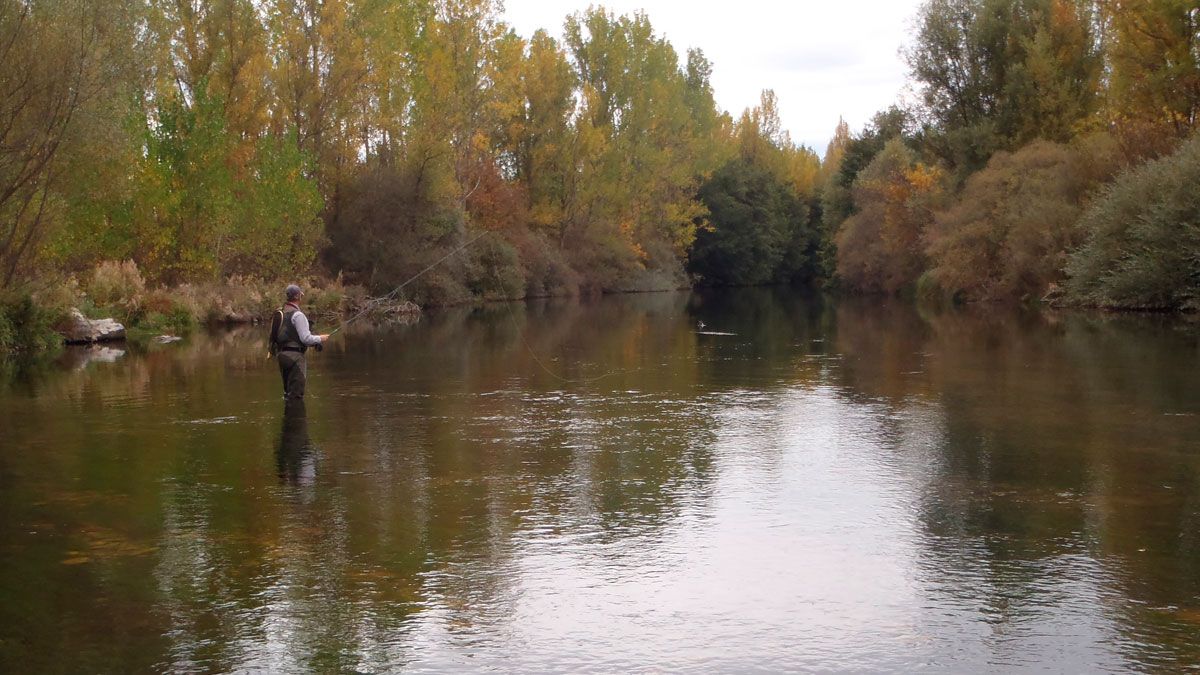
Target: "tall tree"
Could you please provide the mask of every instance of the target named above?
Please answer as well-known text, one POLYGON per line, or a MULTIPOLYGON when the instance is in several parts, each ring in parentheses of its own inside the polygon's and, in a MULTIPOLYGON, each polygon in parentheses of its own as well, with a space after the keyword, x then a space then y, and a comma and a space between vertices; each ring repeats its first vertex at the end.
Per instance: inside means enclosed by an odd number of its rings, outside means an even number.
POLYGON ((700 175, 704 173, 701 128, 688 105, 688 81, 669 42, 655 34, 645 14, 617 17, 597 8, 568 18, 565 39, 581 83, 583 104, 578 123, 580 145, 595 153, 596 160, 585 164, 574 213, 578 216, 566 237, 596 262, 584 264, 607 268, 602 285, 640 283, 637 279, 656 275, 662 283, 679 284, 682 280, 680 260, 692 242, 697 222, 703 218, 703 209, 694 198, 700 175))
POLYGON ((1164 125, 1179 139, 1197 128, 1200 111, 1200 9, 1193 0, 1101 0, 1100 5, 1105 10, 1111 35, 1108 41, 1111 60, 1111 103, 1113 116, 1120 123, 1141 119, 1153 124, 1164 125))
POLYGON ((53 2, 29 0, 0 0, 0 287, 11 285, 32 272, 39 249, 47 240, 48 233, 61 226, 64 208, 71 200, 74 179, 89 174, 80 161, 93 153, 97 159, 109 156, 109 148, 103 146, 103 130, 113 122, 101 119, 108 113, 122 114, 122 107, 113 103, 126 98, 128 69, 138 47, 132 4, 118 0, 60 0, 53 2))
POLYGON ((923 234, 931 222, 940 192, 940 177, 937 169, 922 164, 913 152, 898 138, 892 138, 853 182, 852 192, 857 211, 843 222, 837 233, 837 270, 844 283, 851 289, 870 292, 896 293, 913 285, 924 268, 923 234))
POLYGON ((1096 111, 1098 84, 1103 68, 1093 4, 1076 0, 930 0, 919 10, 917 39, 907 55, 913 77, 919 83, 922 100, 932 128, 927 137, 938 155, 965 174, 981 167, 994 150, 1020 145, 1036 138, 1066 141, 1079 121, 1096 111))

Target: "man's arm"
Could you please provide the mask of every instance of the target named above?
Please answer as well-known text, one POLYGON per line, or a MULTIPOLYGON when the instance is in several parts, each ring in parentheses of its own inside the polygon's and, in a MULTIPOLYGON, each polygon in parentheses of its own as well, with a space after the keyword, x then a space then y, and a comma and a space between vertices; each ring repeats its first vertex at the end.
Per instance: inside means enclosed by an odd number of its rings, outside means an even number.
POLYGON ((311 332, 309 322, 304 313, 300 311, 294 312, 292 320, 297 332, 298 337, 302 343, 309 346, 313 346, 321 344, 328 336, 326 335, 313 335, 311 332))

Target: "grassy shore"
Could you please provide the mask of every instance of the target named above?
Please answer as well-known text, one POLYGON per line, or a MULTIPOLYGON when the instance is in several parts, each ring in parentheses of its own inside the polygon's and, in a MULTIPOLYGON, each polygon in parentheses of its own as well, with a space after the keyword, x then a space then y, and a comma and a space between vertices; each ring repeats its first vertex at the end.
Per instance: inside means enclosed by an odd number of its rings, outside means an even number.
POLYGON ((217 282, 166 287, 148 285, 133 262, 102 262, 89 275, 43 282, 0 294, 0 353, 39 353, 56 350, 64 343, 63 331, 73 308, 90 318, 112 318, 124 324, 128 339, 137 343, 162 334, 185 335, 203 326, 257 323, 268 318, 271 312, 282 304, 283 287, 295 281, 305 288, 304 310, 319 326, 330 326, 369 307, 367 318, 378 320, 421 311, 416 305, 402 301, 375 303, 364 288, 343 283, 341 279, 303 279, 271 282, 251 277, 233 277, 217 282))

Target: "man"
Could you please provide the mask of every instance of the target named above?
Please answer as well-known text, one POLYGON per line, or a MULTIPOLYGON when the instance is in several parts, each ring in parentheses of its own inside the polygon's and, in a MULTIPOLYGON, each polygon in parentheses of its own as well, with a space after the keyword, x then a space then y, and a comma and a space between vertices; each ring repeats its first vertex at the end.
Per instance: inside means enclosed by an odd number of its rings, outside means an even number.
POLYGON ((283 383, 285 399, 292 400, 303 399, 306 381, 306 366, 305 353, 308 347, 322 345, 330 335, 312 335, 309 322, 299 305, 303 292, 299 286, 292 284, 285 289, 286 303, 281 309, 282 317, 278 330, 273 335, 277 358, 283 383))

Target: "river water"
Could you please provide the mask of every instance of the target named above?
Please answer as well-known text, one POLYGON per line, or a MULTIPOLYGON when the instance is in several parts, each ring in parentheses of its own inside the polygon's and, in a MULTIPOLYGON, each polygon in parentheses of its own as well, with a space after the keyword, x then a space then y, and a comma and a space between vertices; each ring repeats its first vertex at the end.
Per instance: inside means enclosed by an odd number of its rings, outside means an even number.
POLYGON ((264 360, 259 331, 196 336, 183 343, 119 351, 72 351, 53 367, 6 371, 0 383, 0 670, 30 672, 396 671, 497 670, 505 672, 1052 671, 1161 671, 1200 667, 1200 348, 1193 323, 1159 317, 920 311, 901 303, 826 302, 770 289, 712 294, 655 294, 514 304, 432 314, 407 327, 355 330, 310 359, 307 408, 284 409, 276 366, 264 360))

